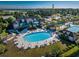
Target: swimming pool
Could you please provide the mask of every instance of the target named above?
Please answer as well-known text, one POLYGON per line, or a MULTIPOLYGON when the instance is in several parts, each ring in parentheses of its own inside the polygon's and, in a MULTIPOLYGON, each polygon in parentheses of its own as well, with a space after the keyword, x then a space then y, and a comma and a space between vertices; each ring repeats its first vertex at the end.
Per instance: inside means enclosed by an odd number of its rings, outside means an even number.
POLYGON ((23 37, 25 41, 31 42, 35 42, 40 41, 47 39, 51 37, 51 34, 47 32, 34 32, 36 33, 31 33, 26 35, 23 37))
POLYGON ((79 33, 79 25, 71 25, 73 26, 69 26, 71 27, 67 29, 68 31, 77 33, 78 31, 79 33))

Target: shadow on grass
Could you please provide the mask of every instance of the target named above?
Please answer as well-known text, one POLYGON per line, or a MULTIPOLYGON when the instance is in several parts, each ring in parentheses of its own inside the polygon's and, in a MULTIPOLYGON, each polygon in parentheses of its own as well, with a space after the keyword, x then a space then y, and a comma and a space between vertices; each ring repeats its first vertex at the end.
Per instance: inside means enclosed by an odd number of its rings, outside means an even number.
POLYGON ((63 39, 59 40, 63 43, 61 44, 66 44, 67 46, 72 44, 76 45, 76 43, 74 42, 72 42, 68 40, 61 40, 63 39))

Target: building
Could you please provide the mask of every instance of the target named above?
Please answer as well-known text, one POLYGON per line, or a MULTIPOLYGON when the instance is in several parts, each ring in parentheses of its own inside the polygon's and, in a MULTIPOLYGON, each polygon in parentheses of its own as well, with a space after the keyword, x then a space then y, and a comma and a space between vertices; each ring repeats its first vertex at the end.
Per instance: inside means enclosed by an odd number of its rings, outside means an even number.
POLYGON ((45 22, 51 22, 52 21, 52 17, 51 16, 47 16, 44 18, 45 22))
POLYGON ((74 25, 72 26, 71 26, 67 29, 62 31, 62 32, 65 36, 66 37, 71 41, 73 41, 71 42, 75 41, 79 39, 79 25, 74 25))
POLYGON ((59 14, 55 14, 51 16, 53 17, 52 18, 54 19, 61 20, 61 15, 59 14))
POLYGON ((52 9, 54 9, 54 4, 52 4, 52 9))

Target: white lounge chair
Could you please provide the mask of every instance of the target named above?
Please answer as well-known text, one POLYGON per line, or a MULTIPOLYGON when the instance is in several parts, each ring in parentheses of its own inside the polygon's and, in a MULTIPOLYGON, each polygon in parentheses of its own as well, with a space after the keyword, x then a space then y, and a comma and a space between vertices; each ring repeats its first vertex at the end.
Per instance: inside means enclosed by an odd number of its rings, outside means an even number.
POLYGON ((23 49, 27 49, 29 47, 25 45, 23 48, 23 49))
POLYGON ((34 46, 32 43, 31 48, 35 48, 35 44, 34 46))
POLYGON ((13 40, 14 42, 19 40, 16 39, 13 40))
POLYGON ((15 46, 17 46, 17 48, 21 48, 23 47, 19 44, 15 46))
POLYGON ((50 45, 48 41, 47 45, 50 45))
POLYGON ((19 42, 14 42, 14 44, 17 44, 19 42))

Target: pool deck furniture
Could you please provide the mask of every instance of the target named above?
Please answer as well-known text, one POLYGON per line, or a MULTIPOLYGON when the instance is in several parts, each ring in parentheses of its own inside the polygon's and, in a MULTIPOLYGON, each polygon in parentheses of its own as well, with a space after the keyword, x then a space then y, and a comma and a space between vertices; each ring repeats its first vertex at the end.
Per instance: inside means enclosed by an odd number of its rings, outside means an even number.
POLYGON ((13 40, 18 42, 15 43, 18 43, 17 47, 20 48, 21 48, 25 49, 38 47, 38 48, 42 46, 49 45, 50 45, 51 41, 53 45, 53 40, 58 41, 59 41, 56 37, 55 39, 56 34, 53 34, 53 36, 45 40, 34 42, 30 42, 24 41, 23 36, 24 36, 31 33, 36 32, 43 32, 45 30, 39 29, 38 29, 34 31, 28 31, 25 33, 21 35, 21 34, 18 36, 16 37, 18 38, 13 40))
POLYGON ((10 34, 3 39, 3 42, 6 43, 11 40, 15 39, 16 34, 12 33, 14 34, 10 34), (5 39, 5 40, 4 41, 4 39, 5 39))

